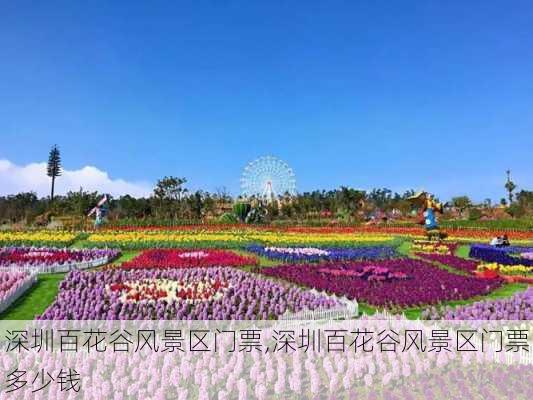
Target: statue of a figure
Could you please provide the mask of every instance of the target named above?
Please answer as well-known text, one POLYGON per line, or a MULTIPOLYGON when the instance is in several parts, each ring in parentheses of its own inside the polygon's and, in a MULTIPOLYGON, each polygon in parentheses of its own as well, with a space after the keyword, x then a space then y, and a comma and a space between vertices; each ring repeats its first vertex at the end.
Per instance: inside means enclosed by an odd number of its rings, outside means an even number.
POLYGON ((423 223, 428 233, 428 235, 433 232, 439 233, 439 228, 436 215, 437 212, 442 213, 443 211, 444 205, 435 201, 430 193, 424 192, 419 192, 407 199, 411 201, 419 206, 423 217, 423 223))
POLYGON ((107 195, 104 195, 100 201, 97 204, 88 214, 88 217, 95 213, 95 220, 94 225, 95 229, 98 229, 103 223, 105 216, 107 213, 107 209, 104 205, 107 201, 107 195))

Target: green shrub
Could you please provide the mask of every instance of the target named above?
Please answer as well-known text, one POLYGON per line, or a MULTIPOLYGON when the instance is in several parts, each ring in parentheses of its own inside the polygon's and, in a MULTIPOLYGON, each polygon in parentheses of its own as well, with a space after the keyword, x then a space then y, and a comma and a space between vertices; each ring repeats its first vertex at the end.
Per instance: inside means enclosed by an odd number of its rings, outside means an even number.
POLYGON ((239 222, 239 220, 235 214, 226 212, 227 213, 222 214, 218 219, 218 222, 224 224, 235 224, 239 222))
POLYGON ((248 203, 239 202, 239 203, 234 204, 233 208, 233 212, 241 222, 245 222, 246 218, 249 213, 251 209, 251 205, 248 203))
POLYGON ((476 221, 480 219, 482 215, 482 211, 476 208, 473 208, 469 210, 469 220, 472 221, 476 221))
POLYGON ((512 217, 516 218, 520 218, 526 215, 526 210, 518 203, 513 203, 508 207, 507 211, 512 217))

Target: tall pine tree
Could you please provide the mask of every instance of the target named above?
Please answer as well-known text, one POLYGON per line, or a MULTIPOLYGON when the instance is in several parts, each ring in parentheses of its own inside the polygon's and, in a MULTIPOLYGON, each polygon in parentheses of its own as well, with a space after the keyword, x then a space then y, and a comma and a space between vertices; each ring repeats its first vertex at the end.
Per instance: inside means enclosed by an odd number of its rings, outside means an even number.
POLYGON ((55 178, 61 175, 62 171, 60 152, 57 146, 58 145, 54 145, 50 151, 49 156, 47 168, 47 175, 52 178, 51 191, 51 202, 54 198, 55 178))
POLYGON ((510 175, 511 171, 509 170, 506 171, 507 177, 507 181, 505 185, 505 188, 508 192, 509 205, 511 205, 513 201, 513 192, 516 188, 516 186, 514 182, 511 179, 510 175))

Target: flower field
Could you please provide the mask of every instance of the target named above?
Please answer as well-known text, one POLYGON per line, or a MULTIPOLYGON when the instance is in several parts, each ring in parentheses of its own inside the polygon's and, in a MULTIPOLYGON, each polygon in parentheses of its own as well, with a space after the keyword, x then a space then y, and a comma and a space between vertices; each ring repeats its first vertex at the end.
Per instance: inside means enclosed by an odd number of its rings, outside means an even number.
POLYGON ((423 318, 428 319, 463 320, 533 320, 533 289, 531 288, 523 292, 515 295, 509 298, 503 299, 477 302, 471 305, 454 308, 447 307, 442 310, 437 310, 436 308, 432 308, 423 313, 423 318))
POLYGON ((320 228, 248 226, 237 225, 221 226, 206 225, 165 228, 121 228, 84 233, 57 231, 0 231, 0 267, 6 270, 21 271, 58 272, 87 268, 85 273, 70 273, 63 280, 53 303, 45 302, 43 318, 102 319, 244 319, 278 318, 285 313, 339 306, 335 299, 323 294, 311 293, 309 289, 316 289, 338 296, 346 296, 366 306, 381 308, 397 313, 414 308, 420 309, 453 301, 469 301, 480 296, 489 296, 493 291, 510 282, 530 282, 533 247, 515 245, 530 240, 530 231, 518 231, 511 237, 512 247, 498 248, 479 243, 481 237, 491 237, 494 231, 460 228, 451 230, 452 237, 438 243, 421 240, 423 230, 417 227, 388 227, 320 228), (123 251, 127 256, 111 264, 123 251), (475 242, 469 249, 464 242, 475 242), (102 270, 94 270, 98 265, 105 265, 102 270), (466 241, 455 239, 469 235, 466 241))
POLYGON ((469 257, 479 259, 488 262, 492 262, 507 265, 520 265, 533 266, 533 259, 526 257, 522 257, 521 254, 533 251, 533 248, 529 247, 518 247, 514 246, 504 247, 497 247, 484 244, 471 245, 469 257))
POLYGON ((239 255, 231 251, 224 250, 202 249, 187 250, 169 249, 153 249, 143 251, 140 255, 129 261, 122 264, 120 268, 127 269, 173 268, 215 267, 220 266, 231 267, 254 266, 258 264, 257 258, 239 255))
POLYGON ((486 294, 503 284, 501 279, 486 280, 472 276, 465 276, 451 273, 425 261, 403 258, 401 259, 344 263, 334 263, 317 266, 302 264, 287 265, 278 267, 263 268, 261 272, 267 275, 285 279, 295 283, 304 285, 362 301, 375 306, 408 307, 440 303, 444 301, 469 299, 468 298, 486 294))
MULTIPOLYGON (((256 244, 268 246, 289 246, 350 247, 358 245, 380 245, 395 241, 395 238, 406 238, 417 241, 426 237, 424 229, 417 227, 379 227, 365 226, 344 228, 340 227, 295 227, 281 228, 234 225, 207 225, 201 226, 153 227, 124 227, 83 234, 72 232, 50 231, 46 230, 36 231, 0 231, 0 246, 57 246, 62 247, 71 244, 81 236, 87 236, 86 240, 89 245, 101 247, 120 247, 124 249, 138 249, 158 247, 192 247, 233 248, 256 244)), ((472 243, 488 241, 502 232, 486 229, 464 229, 447 229, 449 236, 441 251, 445 252, 445 247, 456 242, 472 243)), ((513 231, 507 233, 512 244, 525 245, 533 244, 533 231, 513 231)), ((417 251, 425 251, 423 243, 417 251)))
POLYGON ((69 232, 49 231, 3 231, 5 232, 0 231, 0 246, 49 246, 64 247, 72 243, 78 236, 76 233, 69 232))
POLYGON ((306 309, 330 308, 338 305, 334 300, 293 286, 287 287, 269 280, 261 279, 252 274, 231 268, 193 268, 168 270, 160 269, 130 271, 115 269, 94 272, 76 271, 70 272, 60 286, 56 300, 40 318, 45 319, 104 320, 173 319, 227 320, 232 319, 275 319, 287 312, 296 312, 306 309))
POLYGON ((246 250, 270 259, 282 261, 283 263, 300 262, 337 261, 342 261, 364 259, 368 260, 372 259, 389 258, 397 256, 396 248, 390 246, 363 246, 351 248, 324 248, 302 247, 293 247, 261 246, 253 245, 247 247, 246 250))
POLYGON ((17 269, 26 268, 31 268, 43 271, 43 272, 53 267, 70 267, 75 268, 80 265, 101 260, 102 263, 106 263, 116 258, 121 252, 116 249, 80 249, 52 248, 44 247, 40 248, 28 247, 5 247, 0 249, 0 267, 17 269))
POLYGON ((265 245, 288 246, 304 246, 311 245, 325 247, 346 247, 363 244, 380 244, 393 241, 393 237, 389 235, 368 235, 335 233, 327 234, 316 233, 306 234, 295 232, 278 232, 254 230, 231 231, 162 231, 143 230, 139 231, 122 231, 94 233, 88 237, 87 242, 95 246, 121 247, 127 249, 139 249, 156 247, 161 248, 185 247, 200 248, 238 248, 257 243, 265 245))
POLYGON ((533 266, 517 265, 508 265, 493 263, 488 263, 486 264, 480 264, 477 268, 478 271, 494 271, 499 272, 505 275, 533 275, 533 266))
POLYGON ((427 241, 414 241, 411 250, 416 252, 423 253, 436 253, 444 255, 448 255, 453 254, 457 247, 457 243, 431 243, 427 241))
POLYGON ((478 261, 470 260, 459 257, 452 255, 435 254, 427 253, 415 253, 415 255, 419 257, 432 262, 436 262, 453 268, 461 271, 468 272, 473 272, 477 270, 479 263, 478 261))

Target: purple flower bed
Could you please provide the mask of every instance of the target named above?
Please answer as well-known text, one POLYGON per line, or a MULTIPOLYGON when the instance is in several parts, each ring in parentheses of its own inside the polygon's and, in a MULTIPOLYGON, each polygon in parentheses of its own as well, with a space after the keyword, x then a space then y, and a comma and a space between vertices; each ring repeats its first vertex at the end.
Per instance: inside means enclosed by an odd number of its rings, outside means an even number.
POLYGON ((454 268, 466 272, 474 272, 479 264, 479 262, 471 260, 464 259, 456 256, 451 255, 447 255, 428 253, 416 253, 417 256, 425 259, 429 261, 437 262, 454 268))
POLYGON ((532 251, 533 248, 529 247, 519 247, 515 246, 499 247, 483 244, 475 244, 470 247, 469 257, 476 258, 488 262, 493 262, 506 265, 520 265, 533 266, 533 260, 518 256, 513 256, 513 254, 519 255, 520 253, 532 251))
POLYGON ((240 319, 275 319, 286 312, 297 312, 305 309, 330 308, 336 306, 337 302, 326 296, 318 295, 296 287, 287 287, 271 281, 258 278, 252 274, 232 268, 197 268, 174 270, 144 270, 126 271, 117 269, 93 272, 72 271, 61 281, 59 292, 54 303, 44 313, 39 319, 103 320, 182 319, 202 320, 213 319, 221 320, 240 319), (180 289, 169 292, 169 282, 180 285, 180 289))
POLYGON ((470 305, 453 308, 449 307, 439 310, 433 307, 422 314, 423 319, 467 320, 533 320, 533 288, 526 289, 526 291, 516 294, 509 298, 494 300, 487 300, 474 303, 470 305))
POLYGON ((499 279, 483 279, 472 276, 466 276, 452 273, 424 261, 405 258, 389 260, 323 264, 323 268, 305 264, 296 264, 262 269, 261 272, 267 275, 285 279, 292 282, 327 291, 376 306, 397 306, 404 307, 428 305, 451 300, 462 300, 488 293, 501 285, 503 281, 499 279), (372 267, 375 272, 376 267, 383 268, 380 274, 361 274, 367 267, 372 267), (387 279, 369 278, 369 276, 386 275, 387 279))
POLYGON ((268 247, 257 245, 247 246, 247 250, 254 253, 267 258, 281 261, 285 263, 304 262, 335 261, 362 260, 371 260, 396 257, 398 255, 395 248, 391 246, 371 246, 348 248, 313 248, 291 247, 268 247))

